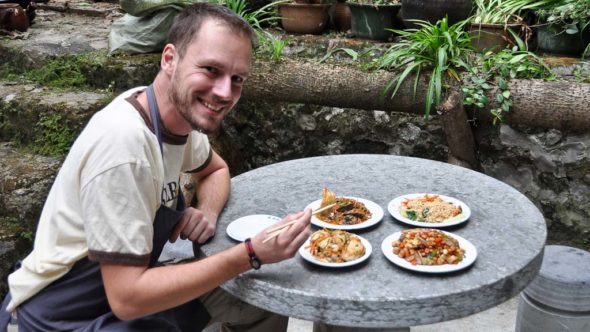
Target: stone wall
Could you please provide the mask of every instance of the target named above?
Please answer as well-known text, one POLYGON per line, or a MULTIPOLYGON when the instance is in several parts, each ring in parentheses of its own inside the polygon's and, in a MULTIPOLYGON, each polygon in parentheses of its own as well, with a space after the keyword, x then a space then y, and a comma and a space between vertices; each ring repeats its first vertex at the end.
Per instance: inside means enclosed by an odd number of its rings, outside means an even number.
POLYGON ((557 232, 550 233, 550 238, 559 239, 576 234, 586 246, 590 247, 588 236, 590 232, 590 134, 568 134, 555 130, 543 131, 524 128, 516 129, 506 125, 502 125, 497 128, 480 143, 481 152, 480 157, 484 165, 485 173, 511 185, 526 195, 541 209, 550 228, 570 230, 564 234, 557 232))

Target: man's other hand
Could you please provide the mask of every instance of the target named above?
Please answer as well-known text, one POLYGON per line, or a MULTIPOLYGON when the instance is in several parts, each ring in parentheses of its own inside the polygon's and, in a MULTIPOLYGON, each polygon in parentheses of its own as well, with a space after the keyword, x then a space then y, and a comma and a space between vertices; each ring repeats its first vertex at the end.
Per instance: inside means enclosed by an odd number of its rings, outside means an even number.
POLYGON ((216 224, 217 220, 205 214, 200 210, 190 207, 185 210, 183 215, 169 238, 170 242, 175 242, 180 235, 181 240, 187 239, 200 244, 205 243, 208 239, 214 235, 216 228, 216 224))

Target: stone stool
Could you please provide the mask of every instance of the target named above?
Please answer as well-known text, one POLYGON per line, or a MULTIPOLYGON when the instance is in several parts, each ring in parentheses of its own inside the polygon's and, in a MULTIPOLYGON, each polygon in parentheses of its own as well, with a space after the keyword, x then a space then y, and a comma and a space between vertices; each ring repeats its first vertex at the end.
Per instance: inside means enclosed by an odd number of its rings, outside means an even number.
POLYGON ((547 245, 545 249, 542 265, 538 275, 521 294, 518 309, 516 323, 516 332, 537 332, 541 331, 548 332, 566 331, 571 332, 590 332, 590 253, 583 250, 565 246, 553 245, 547 245))

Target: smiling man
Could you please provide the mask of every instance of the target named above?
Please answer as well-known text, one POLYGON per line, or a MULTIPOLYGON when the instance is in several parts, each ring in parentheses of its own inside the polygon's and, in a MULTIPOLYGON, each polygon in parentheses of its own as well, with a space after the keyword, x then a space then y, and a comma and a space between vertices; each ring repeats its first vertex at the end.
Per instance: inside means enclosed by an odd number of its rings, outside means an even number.
POLYGON ((181 237, 202 244, 214 234, 218 216, 228 198, 230 187, 228 166, 210 146, 206 134, 215 131, 240 97, 243 85, 250 72, 254 32, 243 20, 222 6, 200 3, 186 8, 177 17, 169 32, 169 41, 162 53, 159 72, 151 86, 136 88, 123 93, 93 117, 73 145, 51 189, 40 218, 33 251, 23 261, 19 269, 9 276, 9 293, 4 301, 1 322, 4 330, 10 313, 18 317, 19 331, 96 331, 100 330, 131 331, 196 331, 212 322, 223 322, 223 331, 286 331, 287 318, 270 313, 241 302, 218 288, 220 284, 250 269, 292 258, 309 235, 310 210, 303 211, 283 217, 282 223, 297 221, 272 241, 263 244, 264 232, 245 242, 212 256, 185 264, 158 266, 158 258, 165 243, 181 237), (180 172, 191 172, 197 184, 198 207, 185 207, 179 184, 180 172))

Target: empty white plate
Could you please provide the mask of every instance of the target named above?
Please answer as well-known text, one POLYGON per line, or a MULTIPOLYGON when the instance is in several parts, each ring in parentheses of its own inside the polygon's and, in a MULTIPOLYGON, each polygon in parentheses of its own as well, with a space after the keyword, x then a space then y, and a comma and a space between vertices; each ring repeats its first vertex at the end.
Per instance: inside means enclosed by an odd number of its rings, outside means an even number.
POLYGON ((258 215, 250 215, 239 218, 231 222, 228 226, 226 230, 227 234, 234 240, 242 242, 249 237, 253 237, 260 232, 270 226, 276 223, 282 219, 276 216, 260 214, 258 215))

